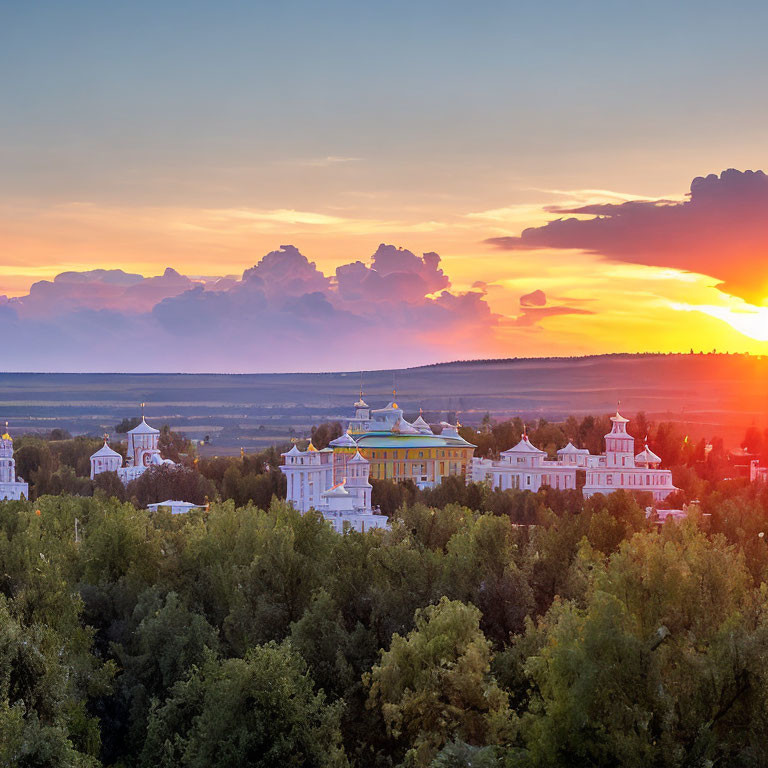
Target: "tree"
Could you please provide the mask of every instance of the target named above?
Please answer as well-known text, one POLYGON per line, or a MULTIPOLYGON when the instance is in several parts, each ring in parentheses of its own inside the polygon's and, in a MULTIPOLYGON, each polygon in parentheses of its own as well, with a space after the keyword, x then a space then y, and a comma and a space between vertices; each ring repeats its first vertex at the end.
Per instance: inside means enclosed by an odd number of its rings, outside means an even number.
POLYGON ((128 432, 137 426, 141 423, 141 417, 127 417, 113 427, 116 433, 123 434, 128 432))
POLYGON ((148 768, 228 768, 247 765, 253 768, 272 768, 279 765, 312 768, 344 768, 348 762, 340 745, 339 706, 326 704, 322 694, 314 692, 312 682, 300 657, 287 645, 272 644, 251 648, 244 658, 219 661, 211 658, 185 680, 175 684, 168 699, 151 712, 147 736, 139 764, 148 768))
POLYGON ((507 697, 490 674, 491 648, 479 627, 480 613, 475 607, 444 598, 438 604, 417 611, 415 617, 416 628, 405 637, 395 634, 389 651, 382 651, 381 660, 366 678, 370 688, 369 705, 381 707, 389 733, 396 738, 403 737, 408 748, 405 756, 406 764, 427 767, 438 752, 451 738, 458 737, 474 746, 500 743, 512 732, 507 697))
POLYGON ((337 421, 335 422, 326 422, 312 428, 311 434, 312 443, 319 451, 328 446, 331 441, 341 436, 344 430, 341 423, 337 421))

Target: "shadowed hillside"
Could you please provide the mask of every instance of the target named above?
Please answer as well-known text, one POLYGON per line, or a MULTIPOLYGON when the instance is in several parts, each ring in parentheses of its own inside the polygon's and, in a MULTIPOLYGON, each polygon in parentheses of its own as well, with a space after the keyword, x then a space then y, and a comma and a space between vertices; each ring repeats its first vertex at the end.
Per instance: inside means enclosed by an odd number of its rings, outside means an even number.
MULTIPOLYGON (((641 410, 654 418, 686 422, 694 434, 719 434, 734 443, 750 423, 768 427, 768 358, 736 355, 610 355, 578 358, 523 359, 459 362, 399 370, 365 372, 362 379, 366 399, 374 408, 392 399, 393 388, 407 415, 416 413, 421 406, 431 421, 457 417, 464 423, 478 423, 486 412, 499 419, 512 417, 559 419, 571 414, 604 413, 615 409, 620 399, 622 411, 630 415, 641 410)), ((138 403, 145 401, 149 421, 167 423, 197 439, 209 434, 222 453, 285 440, 319 422, 347 418, 360 390, 360 372, 307 374, 37 374, 9 373, 0 375, 0 418, 10 420, 13 433, 62 427, 76 433, 110 431, 124 417, 138 413, 138 403)))

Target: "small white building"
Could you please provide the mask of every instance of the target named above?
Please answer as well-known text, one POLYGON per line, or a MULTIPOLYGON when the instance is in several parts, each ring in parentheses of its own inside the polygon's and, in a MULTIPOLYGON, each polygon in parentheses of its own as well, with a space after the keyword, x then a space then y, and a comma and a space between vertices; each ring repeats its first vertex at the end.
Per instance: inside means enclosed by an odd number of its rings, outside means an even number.
POLYGON ((18 500, 29 497, 28 483, 16 475, 15 460, 13 456, 13 441, 7 429, 6 423, 6 430, 0 439, 0 499, 11 500, 18 500))
POLYGON ((751 482, 768 482, 768 467, 761 466, 758 459, 750 460, 750 473, 749 477, 751 482))
POLYGON ((161 508, 168 508, 172 514, 183 514, 195 509, 205 509, 205 505, 199 505, 188 502, 176 500, 167 500, 165 501, 156 503, 148 504, 147 507, 150 511, 156 512, 161 508))
POLYGON ((120 480, 125 484, 137 478, 151 466, 169 465, 176 466, 175 462, 163 458, 159 449, 159 441, 160 431, 148 425, 143 415, 141 422, 127 433, 127 444, 125 466, 121 455, 109 447, 107 435, 101 449, 91 456, 91 480, 100 473, 112 471, 116 472, 120 480))

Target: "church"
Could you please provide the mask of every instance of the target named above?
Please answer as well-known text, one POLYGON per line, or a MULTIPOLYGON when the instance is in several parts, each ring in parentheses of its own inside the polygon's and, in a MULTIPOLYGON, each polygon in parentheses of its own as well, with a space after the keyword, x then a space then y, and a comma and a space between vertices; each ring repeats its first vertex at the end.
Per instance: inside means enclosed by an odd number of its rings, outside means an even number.
POLYGON ((549 459, 545 452, 533 446, 525 432, 519 444, 501 453, 499 460, 476 458, 472 461, 471 479, 476 482, 486 482, 493 488, 537 491, 543 486, 567 490, 577 488, 577 471, 584 471, 585 483, 582 489, 583 496, 587 498, 597 493, 606 494, 619 490, 651 492, 654 501, 662 501, 678 488, 673 485, 671 471, 658 468, 662 460, 649 447, 646 441, 643 451, 634 455, 634 438, 627 431, 628 420, 617 411, 611 418, 612 428, 605 436, 606 452, 600 455, 591 455, 588 450, 577 448, 570 443, 558 451, 556 459, 549 459))
POLYGON ((13 441, 8 431, 8 426, 6 422, 6 429, 0 440, 0 499, 9 500, 19 500, 23 498, 28 499, 29 495, 28 483, 16 475, 16 468, 14 456, 13 441))
POLYGON ((127 433, 127 444, 125 466, 121 454, 112 449, 109 445, 108 436, 104 436, 104 445, 90 457, 91 469, 90 476, 92 480, 99 474, 106 472, 116 472, 120 480, 125 484, 137 478, 152 466, 170 465, 176 466, 175 462, 168 459, 163 459, 159 447, 159 441, 160 431, 147 424, 143 414, 140 423, 127 433))

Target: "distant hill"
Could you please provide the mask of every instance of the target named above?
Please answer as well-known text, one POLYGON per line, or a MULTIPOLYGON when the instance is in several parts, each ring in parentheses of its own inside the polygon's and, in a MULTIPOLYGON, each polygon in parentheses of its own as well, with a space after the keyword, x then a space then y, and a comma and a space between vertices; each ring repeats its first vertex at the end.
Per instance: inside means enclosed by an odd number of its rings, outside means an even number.
MULTIPOLYGON (((749 424, 768 427, 768 358, 738 355, 644 355, 469 361, 363 373, 364 398, 374 407, 390 401, 395 388, 398 403, 414 416, 421 406, 432 421, 458 417, 464 423, 478 423, 486 412, 499 419, 519 415, 529 418, 561 419, 570 414, 604 413, 615 410, 620 399, 622 411, 629 415, 642 411, 655 418, 686 422, 694 434, 719 434, 736 442, 749 424)), ((147 418, 157 424, 167 423, 196 437, 209 434, 219 446, 256 445, 287 439, 321 421, 348 418, 360 388, 360 372, 296 374, 50 374, 0 373, 0 420, 10 420, 13 432, 63 427, 75 433, 109 431, 126 416, 137 415, 139 402, 147 402, 147 418)))

